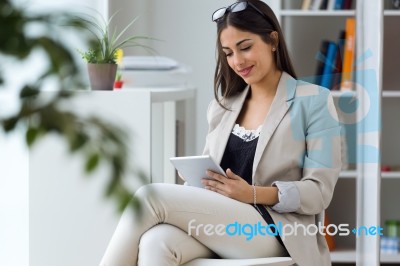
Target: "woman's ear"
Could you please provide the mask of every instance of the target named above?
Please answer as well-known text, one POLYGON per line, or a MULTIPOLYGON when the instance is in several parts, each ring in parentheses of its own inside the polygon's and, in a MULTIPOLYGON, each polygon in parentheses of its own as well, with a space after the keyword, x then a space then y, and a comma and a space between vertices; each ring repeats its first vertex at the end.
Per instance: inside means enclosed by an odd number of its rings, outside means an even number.
POLYGON ((270 33, 270 37, 272 41, 272 45, 276 50, 279 44, 279 36, 277 31, 274 31, 270 33))

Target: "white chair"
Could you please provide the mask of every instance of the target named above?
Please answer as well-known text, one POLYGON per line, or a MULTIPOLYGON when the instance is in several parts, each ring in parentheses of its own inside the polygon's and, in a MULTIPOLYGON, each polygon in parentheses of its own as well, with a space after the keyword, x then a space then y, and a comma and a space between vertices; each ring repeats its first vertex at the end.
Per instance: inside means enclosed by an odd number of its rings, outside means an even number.
POLYGON ((267 258, 245 259, 207 259, 203 258, 195 259, 184 264, 181 266, 286 266, 294 264, 294 261, 289 257, 270 257, 272 258, 267 258))

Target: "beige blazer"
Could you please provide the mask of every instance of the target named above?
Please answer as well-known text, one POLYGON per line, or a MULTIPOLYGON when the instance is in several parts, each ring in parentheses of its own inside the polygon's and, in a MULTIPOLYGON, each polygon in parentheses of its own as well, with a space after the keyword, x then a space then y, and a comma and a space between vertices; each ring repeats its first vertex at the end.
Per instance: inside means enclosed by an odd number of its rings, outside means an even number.
MULTIPOLYGON (((253 166, 253 184, 259 186, 271 186, 274 181, 287 181, 294 182, 299 191, 300 199, 300 206, 297 211, 289 213, 279 213, 266 206, 276 225, 280 222, 283 226, 290 224, 316 225, 319 221, 323 224, 323 212, 329 206, 341 167, 340 126, 332 97, 327 89, 308 83, 296 80, 284 71, 279 82, 276 94, 262 127, 257 146, 253 166)), ((248 87, 238 95, 227 99, 222 99, 222 103, 231 110, 222 109, 215 100, 210 103, 207 116, 209 129, 203 154, 210 154, 217 162, 221 161, 229 136, 241 110, 249 89, 248 87)), ((290 255, 298 265, 312 266, 331 265, 329 251, 324 237, 320 234, 305 234, 300 229, 297 235, 291 234, 280 235, 290 255)))

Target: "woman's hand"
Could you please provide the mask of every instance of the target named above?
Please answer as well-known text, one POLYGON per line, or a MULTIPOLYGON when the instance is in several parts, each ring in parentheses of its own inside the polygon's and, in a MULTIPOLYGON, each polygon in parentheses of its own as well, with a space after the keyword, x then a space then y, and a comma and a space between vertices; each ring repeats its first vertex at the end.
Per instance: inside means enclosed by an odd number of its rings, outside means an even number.
POLYGON ((207 176, 215 180, 203 179, 202 182, 205 186, 205 188, 236 200, 246 203, 253 203, 253 190, 251 185, 250 185, 243 179, 239 176, 235 174, 229 169, 227 169, 226 172, 227 177, 221 175, 211 171, 207 171, 207 176))

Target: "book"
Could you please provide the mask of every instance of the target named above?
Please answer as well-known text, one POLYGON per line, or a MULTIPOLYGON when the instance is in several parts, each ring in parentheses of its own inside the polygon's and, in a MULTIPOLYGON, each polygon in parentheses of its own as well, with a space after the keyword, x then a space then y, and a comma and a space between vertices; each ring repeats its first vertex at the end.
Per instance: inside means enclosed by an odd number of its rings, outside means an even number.
POLYGON ((341 79, 342 71, 343 58, 344 50, 345 37, 346 35, 345 30, 341 30, 339 36, 337 43, 338 48, 337 50, 335 63, 335 67, 333 71, 333 78, 331 88, 333 90, 340 90, 341 79))
POLYGON ((327 229, 330 224, 330 220, 327 211, 325 211, 324 228, 325 238, 330 252, 336 249, 336 242, 334 236, 331 234, 334 232, 329 231, 328 233, 327 229))
POLYGON ((343 0, 342 7, 342 9, 347 10, 351 9, 352 5, 352 0, 343 0))
POLYGON ((337 51, 337 45, 335 42, 329 41, 328 40, 328 44, 326 52, 325 61, 323 65, 323 69, 322 74, 319 85, 326 88, 331 89, 332 87, 333 73, 335 68, 335 64, 337 51))
POLYGON ((322 2, 322 0, 312 0, 310 8, 310 10, 319 10, 321 6, 322 2))
POLYGON ((354 55, 355 51, 355 27, 356 27, 354 18, 347 18, 346 23, 346 34, 344 50, 344 56, 342 68, 342 73, 341 90, 352 90, 353 74, 354 55))
POLYGON ((303 0, 301 8, 303 10, 309 10, 311 5, 311 0, 303 0))
POLYGON ((342 8, 342 6, 343 0, 335 0, 334 9, 337 10, 341 10, 342 8))
POLYGON ((321 10, 326 10, 328 6, 328 0, 322 0, 320 7, 321 10))
POLYGON ((317 62, 317 66, 315 78, 314 82, 316 85, 320 85, 321 81, 321 77, 323 73, 324 67, 324 63, 326 59, 327 50, 329 43, 329 41, 325 40, 321 43, 320 49, 317 54, 316 58, 317 62))
POLYGON ((336 0, 328 0, 327 9, 328 10, 334 10, 335 8, 335 6, 336 0))

